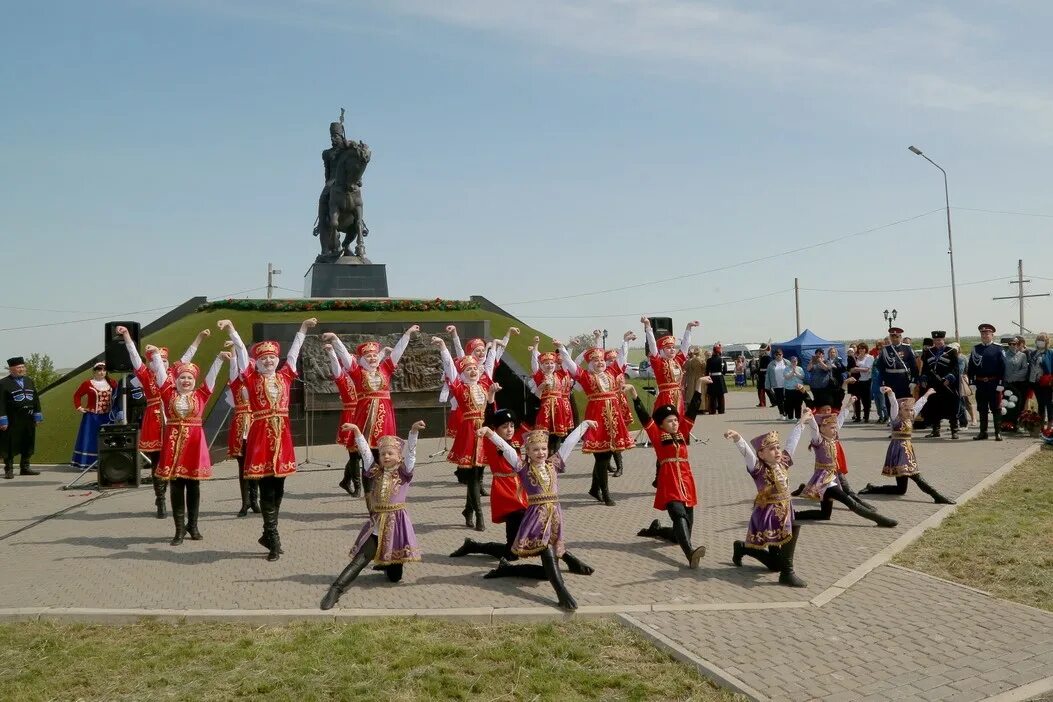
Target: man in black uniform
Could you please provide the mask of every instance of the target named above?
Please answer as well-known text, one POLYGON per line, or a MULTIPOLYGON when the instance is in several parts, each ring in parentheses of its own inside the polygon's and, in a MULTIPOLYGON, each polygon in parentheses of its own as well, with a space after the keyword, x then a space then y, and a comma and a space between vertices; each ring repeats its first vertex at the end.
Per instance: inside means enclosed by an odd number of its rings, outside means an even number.
POLYGON ((23 357, 14 357, 7 360, 9 375, 0 380, 0 452, 4 460, 4 479, 14 479, 13 461, 16 454, 20 456, 20 475, 39 475, 39 472, 30 468, 30 459, 34 451, 36 425, 43 420, 40 403, 33 380, 26 375, 26 366, 23 357))
POLYGON ((891 327, 888 331, 890 344, 881 348, 873 367, 879 371, 882 384, 893 389, 896 400, 911 396, 911 384, 917 371, 916 366, 915 356, 910 345, 903 342, 903 329, 896 327, 891 327))
POLYGON ((1000 394, 1002 390, 1006 367, 1004 353, 1001 347, 993 343, 995 327, 987 322, 978 326, 981 337, 981 343, 973 347, 967 364, 967 373, 970 384, 975 387, 975 395, 980 424, 980 432, 973 440, 986 440, 988 436, 988 411, 993 415, 995 440, 1001 442, 1000 429, 1000 394))
POLYGON ((935 390, 936 394, 931 396, 926 407, 932 427, 928 437, 936 438, 940 437, 940 427, 943 419, 949 420, 952 439, 958 439, 958 419, 960 400, 959 358, 955 350, 945 345, 946 331, 931 331, 932 345, 923 349, 921 360, 922 364, 922 374, 925 379, 927 387, 935 390))

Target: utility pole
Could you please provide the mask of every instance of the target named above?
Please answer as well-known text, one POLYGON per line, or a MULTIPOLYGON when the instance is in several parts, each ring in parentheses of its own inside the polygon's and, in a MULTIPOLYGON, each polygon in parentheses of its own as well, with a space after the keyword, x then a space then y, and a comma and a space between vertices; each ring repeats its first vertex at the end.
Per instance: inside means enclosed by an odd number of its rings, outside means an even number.
POLYGON ((796 327, 796 334, 799 336, 801 332, 800 313, 799 283, 799 279, 795 277, 794 287, 795 299, 796 327))
POLYGON ((1019 307, 1019 321, 1015 323, 1023 334, 1026 328, 1024 324, 1024 299, 1027 298, 1049 296, 1051 293, 1029 294, 1024 294, 1024 284, 1031 282, 1030 279, 1025 279, 1022 264, 1022 259, 1018 259, 1018 273, 1017 280, 1008 282, 1019 287, 1016 295, 991 298, 994 300, 1017 299, 1019 307))
POLYGON ((274 276, 280 274, 282 271, 273 267, 274 264, 268 263, 267 282, 267 299, 269 300, 273 298, 274 276))

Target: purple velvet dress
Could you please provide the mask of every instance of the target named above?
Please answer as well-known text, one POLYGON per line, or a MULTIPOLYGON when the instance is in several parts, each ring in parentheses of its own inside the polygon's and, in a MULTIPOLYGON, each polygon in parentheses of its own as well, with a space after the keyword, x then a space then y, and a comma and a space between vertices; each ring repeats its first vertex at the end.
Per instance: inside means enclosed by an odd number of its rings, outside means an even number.
POLYGON ((516 467, 523 488, 527 496, 528 506, 512 547, 512 552, 521 557, 536 556, 550 546, 554 547, 557 557, 561 557, 565 551, 563 535, 563 516, 558 496, 557 475, 565 471, 565 463, 558 454, 548 459, 545 463, 534 465, 528 460, 521 463, 516 467))
POLYGON ((363 459, 363 474, 374 480, 367 503, 370 507, 369 519, 363 526, 350 553, 352 557, 362 549, 371 536, 376 535, 378 543, 376 554, 373 561, 376 565, 390 565, 421 561, 421 554, 410 517, 404 505, 414 475, 416 433, 412 432, 403 449, 403 460, 397 465, 389 469, 383 469, 378 463, 374 463, 368 446, 360 434, 356 436, 356 444, 363 459))
POLYGON ((838 469, 836 461, 837 440, 826 439, 820 435, 814 438, 809 445, 815 456, 814 471, 801 494, 801 497, 821 501, 827 488, 833 485, 838 485, 838 469))
POLYGON ((788 485, 789 469, 793 464, 792 455, 803 431, 799 424, 792 430, 779 461, 772 465, 766 464, 754 453, 768 437, 774 436, 778 440, 777 432, 773 432, 753 439, 753 449, 743 441, 738 446, 747 461, 747 470, 754 480, 757 491, 745 541, 746 548, 762 549, 787 543, 792 539, 793 513, 788 485))
POLYGON ((883 476, 896 477, 905 477, 919 474, 920 472, 912 443, 913 419, 920 413, 926 402, 926 397, 915 402, 913 410, 905 414, 901 412, 897 404, 893 404, 891 421, 892 437, 887 452, 882 472, 883 476))

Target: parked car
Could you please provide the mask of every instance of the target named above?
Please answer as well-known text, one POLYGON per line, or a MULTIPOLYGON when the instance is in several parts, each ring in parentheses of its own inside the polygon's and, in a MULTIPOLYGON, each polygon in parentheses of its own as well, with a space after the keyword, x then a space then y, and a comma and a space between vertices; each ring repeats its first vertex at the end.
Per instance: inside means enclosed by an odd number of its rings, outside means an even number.
POLYGON ((725 374, 734 374, 735 366, 735 359, 740 355, 744 356, 746 360, 748 368, 752 361, 757 357, 760 348, 760 344, 731 344, 722 348, 722 356, 724 371, 725 374))
POLYGON ((640 377, 639 374, 639 365, 631 363, 627 363, 625 367, 625 374, 631 379, 640 377))

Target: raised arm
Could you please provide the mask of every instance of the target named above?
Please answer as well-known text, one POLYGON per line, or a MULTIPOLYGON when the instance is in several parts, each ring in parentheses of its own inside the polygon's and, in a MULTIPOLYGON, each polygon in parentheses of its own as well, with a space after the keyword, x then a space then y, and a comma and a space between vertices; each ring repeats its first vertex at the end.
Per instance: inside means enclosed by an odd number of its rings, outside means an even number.
POLYGON ((316 326, 317 322, 317 318, 309 318, 302 323, 291 344, 290 344, 286 358, 287 365, 294 373, 297 372, 297 361, 308 330, 316 326))
POLYGON ((738 432, 731 430, 724 433, 724 437, 734 442, 736 447, 744 458, 748 472, 752 473, 756 469, 757 457, 753 449, 738 432))
POLYGON ((458 375, 453 359, 443 339, 437 336, 432 338, 432 343, 439 351, 442 363, 444 374, 447 384, 452 383, 457 379, 458 375))
POLYGON ((535 374, 540 370, 538 345, 540 341, 540 337, 534 336, 534 345, 530 347, 531 357, 531 373, 535 374))
POLYGON ((922 410, 927 403, 929 397, 933 394, 935 394, 935 389, 930 388, 924 395, 915 402, 914 411, 916 416, 921 414, 922 410))
POLYGON ((795 452, 803 432, 803 425, 798 422, 791 431, 786 443, 785 449, 786 453, 792 457, 795 452))
POLYGON ((340 362, 344 368, 351 370, 355 367, 356 362, 353 356, 351 355, 339 336, 332 332, 328 332, 322 335, 322 340, 331 344, 340 362))
POLYGON ((219 353, 214 360, 203 382, 210 394, 214 389, 223 361, 232 358, 232 353, 224 351, 219 353))
POLYGON ((589 428, 599 426, 594 420, 585 420, 568 435, 557 452, 561 460, 566 463, 574 449, 581 440, 585 433, 589 428))
POLYGON ((419 325, 412 325, 406 330, 393 349, 390 358, 392 364, 397 366, 402 356, 408 347, 410 341, 415 333, 420 331, 419 325))
POLYGON ((128 352, 131 364, 134 370, 138 370, 143 364, 142 360, 127 328, 119 325, 115 330, 117 334, 121 335, 124 340, 125 347, 128 352))
POLYGON ((154 347, 148 346, 146 350, 149 358, 150 368, 158 388, 162 387, 168 378, 168 373, 164 366, 160 352, 154 347))
POLYGON ((512 335, 517 335, 521 333, 518 327, 510 326, 501 340, 500 348, 495 345, 494 354, 495 352, 495 362, 500 360, 506 349, 512 335))
POLYGON ((565 346, 554 340, 557 347, 558 352, 560 356, 561 364, 565 371, 569 373, 571 377, 576 379, 579 373, 578 365, 575 362, 571 357, 565 346))
POLYGON ((206 328, 199 332, 192 343, 188 347, 182 356, 180 360, 181 363, 188 363, 192 361, 199 347, 211 334, 210 330, 206 328))
POLYGON ((693 329, 701 324, 697 320, 688 323, 682 338, 680 346, 680 352, 686 356, 690 348, 693 329))
POLYGON ((451 342, 453 346, 453 352, 454 358, 460 358, 465 355, 461 341, 456 327, 452 325, 446 327, 448 333, 451 335, 451 342))
POLYGON ((330 362, 330 369, 333 379, 339 378, 343 374, 344 370, 336 351, 332 344, 326 344, 324 347, 330 362))
POLYGON ((367 441, 359 429, 352 425, 352 429, 357 450, 362 459, 363 463, 362 468, 363 472, 367 471, 374 465, 374 458, 367 441))
POLYGON ((837 418, 837 425, 838 429, 842 428, 847 418, 850 409, 853 403, 853 399, 851 395, 846 395, 844 402, 837 418))
POLYGON ((627 359, 629 351, 629 344, 630 340, 635 339, 635 335, 631 332, 626 332, 623 336, 623 341, 618 350, 617 364, 623 373, 627 364, 627 359))
POLYGON ((240 374, 240 368, 237 361, 237 357, 234 352, 234 347, 233 342, 229 341, 224 345, 227 350, 231 351, 231 355, 229 360, 228 373, 228 384, 236 380, 240 374))
POLYGON ((249 361, 248 352, 243 341, 234 326, 230 320, 221 320, 216 324, 220 330, 225 330, 228 332, 230 339, 233 343, 234 351, 239 371, 243 374, 249 370, 249 361))
POLYGON ((419 419, 412 425, 406 441, 403 447, 402 455, 405 472, 412 474, 415 466, 417 441, 419 436, 419 431, 425 427, 425 423, 419 419))
POLYGON ((498 350, 501 344, 501 340, 497 340, 488 346, 483 364, 483 372, 492 379, 493 377, 497 361, 504 352, 498 350))
POLYGON ((648 357, 657 356, 658 354, 657 344, 652 327, 648 318, 642 316, 641 320, 644 326, 645 335, 646 353, 648 357))

